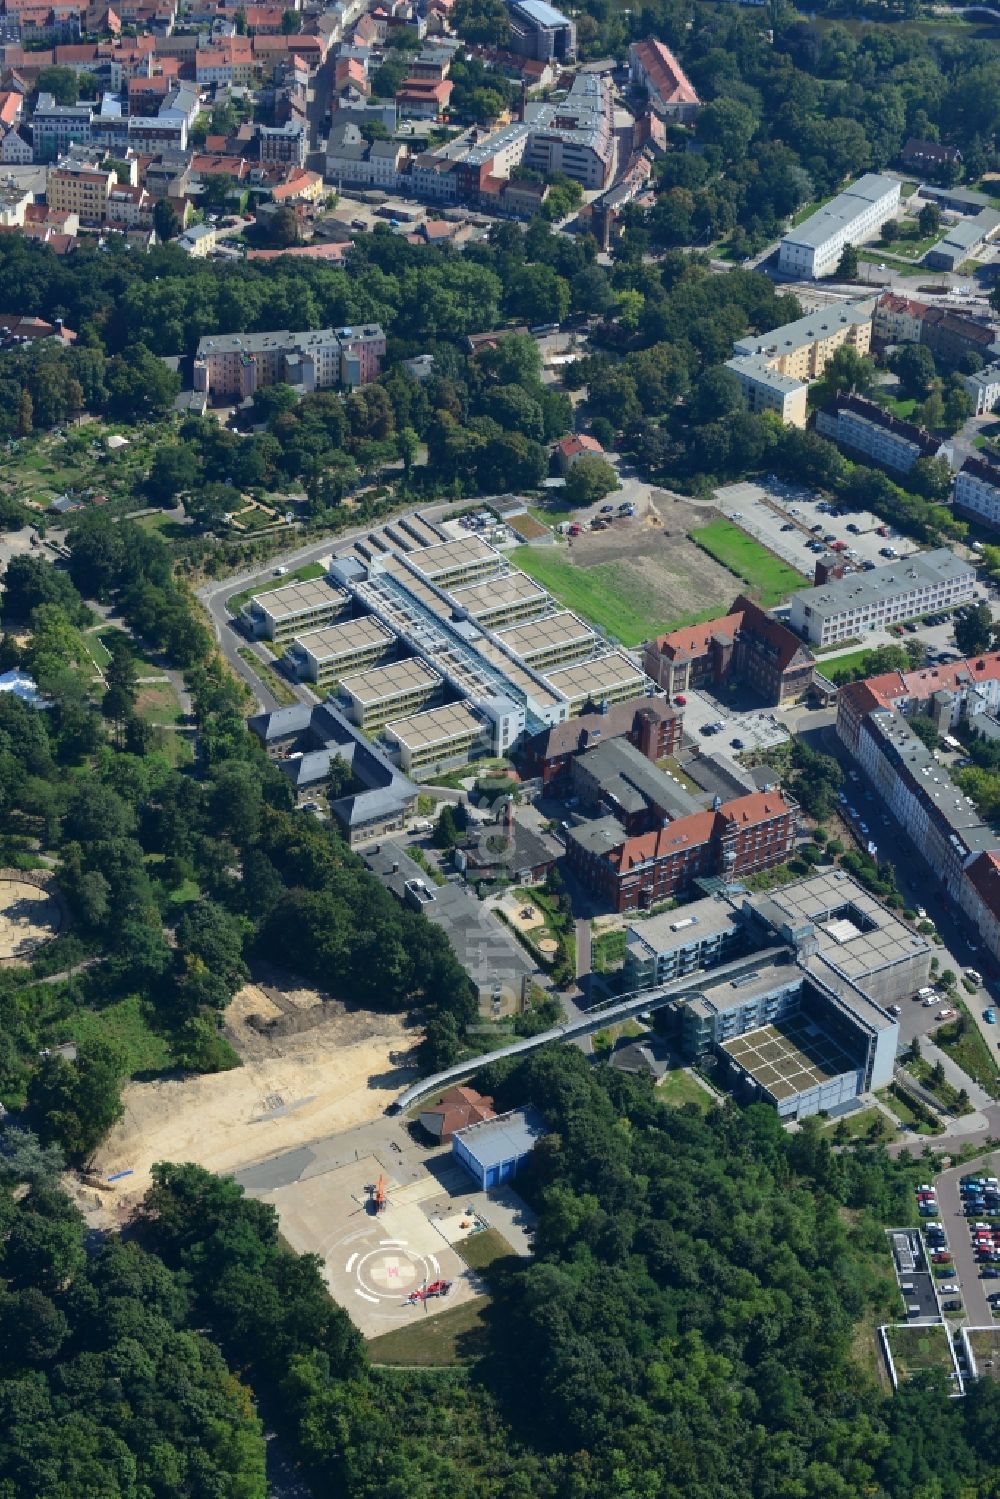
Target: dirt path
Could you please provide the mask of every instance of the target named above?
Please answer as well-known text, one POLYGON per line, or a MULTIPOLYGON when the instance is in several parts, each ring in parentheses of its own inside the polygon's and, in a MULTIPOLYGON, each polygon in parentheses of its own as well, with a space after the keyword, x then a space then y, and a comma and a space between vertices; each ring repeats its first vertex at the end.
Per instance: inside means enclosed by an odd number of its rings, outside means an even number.
MULTIPOLYGON (((251 984, 238 995, 226 1015, 227 1030, 243 1056, 244 1066, 225 1073, 127 1085, 123 1095, 125 1115, 94 1156, 93 1169, 105 1179, 119 1172, 131 1172, 99 1204, 109 1221, 121 1217, 138 1202, 150 1184, 150 1168, 157 1160, 191 1161, 223 1174, 260 1159, 376 1118, 416 1073, 407 1060, 419 1037, 402 1017, 348 1009, 334 1001, 323 1003, 312 991, 285 989, 283 993, 251 984), (311 1005, 295 1002, 311 995, 311 1005)), ((91 1213, 97 1205, 93 1188, 83 1194, 91 1213)))

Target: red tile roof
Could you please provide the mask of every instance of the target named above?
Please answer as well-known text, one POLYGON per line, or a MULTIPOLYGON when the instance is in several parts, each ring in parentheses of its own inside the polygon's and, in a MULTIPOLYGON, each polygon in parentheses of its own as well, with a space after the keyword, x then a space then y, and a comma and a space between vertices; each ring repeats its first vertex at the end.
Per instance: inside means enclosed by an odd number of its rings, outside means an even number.
POLYGON ((560 441, 557 445, 557 450, 561 456, 568 459, 585 454, 603 454, 605 450, 597 440, 588 434, 571 434, 560 441))
POLYGON ((667 47, 654 39, 635 44, 634 52, 653 87, 666 103, 685 103, 696 104, 700 102, 696 92, 679 63, 667 47))

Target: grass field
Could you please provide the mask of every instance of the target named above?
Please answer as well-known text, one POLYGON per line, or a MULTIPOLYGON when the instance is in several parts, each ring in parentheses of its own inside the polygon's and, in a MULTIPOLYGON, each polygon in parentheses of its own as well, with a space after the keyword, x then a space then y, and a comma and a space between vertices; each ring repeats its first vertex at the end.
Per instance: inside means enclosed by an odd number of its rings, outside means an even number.
POLYGON ((849 681, 855 668, 864 666, 871 653, 871 648, 861 648, 827 660, 823 661, 821 668, 822 674, 839 685, 841 681, 849 681))
POLYGON ((407 1366, 449 1366, 474 1362, 485 1349, 486 1338, 482 1317, 488 1303, 487 1298, 479 1298, 428 1317, 415 1310, 413 1323, 368 1341, 367 1350, 371 1363, 407 1366))
MULTIPOLYGON (((668 632, 682 624, 695 623, 696 619, 663 620, 650 615, 651 601, 628 573, 613 562, 601 563, 589 568, 581 568, 564 559, 555 548, 538 548, 523 546, 510 553, 512 563, 545 587, 562 603, 627 646, 636 646, 655 635, 668 632)), ((710 608, 696 618, 711 619, 718 611, 710 608)))
POLYGON ((948 1335, 944 1327, 938 1324, 930 1326, 892 1326, 887 1331, 889 1345, 898 1378, 901 1383, 911 1378, 914 1373, 935 1368, 942 1369, 946 1374, 953 1371, 948 1335))
POLYGON ((918 403, 914 398, 899 398, 882 396, 879 402, 894 415, 903 420, 910 420, 918 403))
POLYGON ((691 531, 690 539, 760 594, 761 605, 770 607, 784 600, 788 595, 806 584, 806 578, 732 523, 721 519, 691 531))
POLYGON ((594 972, 602 974, 620 966, 624 960, 626 947, 626 933, 621 930, 613 930, 594 936, 592 943, 592 967, 594 972))
POLYGON ((988 1330, 979 1329, 968 1332, 969 1340, 976 1363, 979 1377, 1000 1381, 1000 1327, 988 1330))
POLYGON ((268 667, 249 646, 237 647, 237 653, 253 670, 261 682, 283 707, 299 701, 285 679, 274 667, 268 667))
POLYGON ((509 1244, 496 1229, 488 1228, 456 1244, 456 1251, 469 1267, 478 1271, 485 1270, 496 1261, 510 1256, 513 1252, 509 1244))
POLYGON ((963 1001, 958 1000, 959 1007, 966 1012, 964 1030, 960 1030, 959 1021, 953 1021, 939 1028, 935 1034, 935 1041, 959 1066, 994 1098, 1000 1098, 1000 1071, 995 1058, 963 1001))
POLYGON ((114 1046, 122 1054, 124 1074, 132 1077, 161 1073, 172 1065, 169 1047, 165 1039, 150 1028, 148 1003, 137 995, 130 995, 100 1010, 76 1009, 65 1024, 66 1038, 78 1043, 88 1040, 99 1039, 114 1046))
POLYGON ((174 519, 165 512, 154 512, 134 518, 134 524, 147 531, 154 532, 167 541, 189 539, 196 534, 192 527, 174 519))
POLYGON ((878 1109, 870 1108, 856 1111, 842 1119, 831 1121, 823 1133, 835 1143, 845 1144, 858 1139, 871 1139, 873 1143, 885 1143, 895 1138, 898 1132, 889 1119, 878 1109))
POLYGON ((229 614, 236 615, 250 598, 262 593, 286 586, 296 581, 305 581, 322 577, 325 571, 320 563, 309 563, 280 577, 262 577, 249 587, 229 597, 225 603, 229 614))
POLYGON ((712 1097, 691 1074, 682 1068, 678 1068, 667 1073, 657 1088, 657 1097, 669 1106, 680 1107, 689 1103, 696 1105, 702 1112, 707 1112, 713 1105, 712 1097))

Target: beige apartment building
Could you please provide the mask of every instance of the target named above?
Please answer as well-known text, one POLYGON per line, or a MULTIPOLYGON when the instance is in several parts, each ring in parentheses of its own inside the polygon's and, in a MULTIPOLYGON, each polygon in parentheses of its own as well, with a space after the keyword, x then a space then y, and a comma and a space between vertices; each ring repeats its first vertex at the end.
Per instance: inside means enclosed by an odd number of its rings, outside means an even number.
POLYGON ((805 427, 807 418, 807 393, 809 384, 820 378, 830 360, 841 347, 851 347, 862 357, 870 351, 875 302, 866 299, 855 303, 829 307, 763 334, 747 336, 737 342, 727 366, 739 379, 750 411, 775 410, 785 424, 805 427))
POLYGON ((47 177, 46 199, 48 208, 77 214, 81 222, 100 223, 106 220, 109 195, 117 183, 116 173, 91 164, 67 161, 49 169, 47 177))

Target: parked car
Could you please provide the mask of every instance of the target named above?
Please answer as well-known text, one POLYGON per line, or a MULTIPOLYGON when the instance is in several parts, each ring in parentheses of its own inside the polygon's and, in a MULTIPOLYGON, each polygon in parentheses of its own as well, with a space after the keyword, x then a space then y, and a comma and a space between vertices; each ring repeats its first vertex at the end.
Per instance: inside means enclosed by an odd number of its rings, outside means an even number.
POLYGON ((738 737, 730 739, 730 743, 733 748, 740 750, 744 748, 744 741, 738 737))
POLYGON ((957 1012, 953 1007, 946 1007, 936 1014, 936 1019, 943 1021, 949 1020, 955 1016, 957 1012))
POLYGON ((995 1011, 992 1007, 985 1009, 983 1017, 985 1022, 992 1025, 996 1023, 996 1016, 995 1011))
POLYGON ((939 1290, 941 1294, 954 1294, 959 1292, 960 1288, 957 1284, 951 1283, 940 1285, 939 1290))

